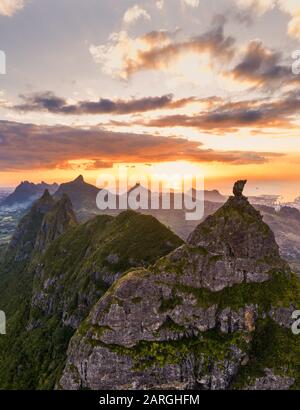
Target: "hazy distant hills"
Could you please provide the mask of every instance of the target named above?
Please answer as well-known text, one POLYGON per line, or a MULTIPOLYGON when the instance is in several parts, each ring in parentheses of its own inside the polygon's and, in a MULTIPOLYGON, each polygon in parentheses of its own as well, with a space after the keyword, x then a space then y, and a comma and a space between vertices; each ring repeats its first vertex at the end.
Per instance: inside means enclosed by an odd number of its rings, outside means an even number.
MULTIPOLYGON (((47 189, 51 195, 54 195, 54 199, 60 199, 64 193, 68 195, 72 202, 74 209, 79 212, 88 211, 97 211, 96 199, 99 189, 85 181, 82 175, 80 175, 75 180, 58 185, 59 184, 48 184, 42 181, 40 184, 36 184, 26 181, 17 186, 13 192, 0 202, 0 206, 11 206, 24 208, 28 207, 36 200, 42 196, 43 192, 47 189)), ((224 203, 227 199, 227 197, 220 194, 219 190, 204 190, 204 200, 207 201, 219 203, 224 203)), ((144 189, 138 183, 127 192, 130 193, 138 188, 144 189)), ((173 198, 179 194, 173 193, 171 195, 171 203, 173 202, 173 198)), ((191 196, 195 197, 196 195, 193 189, 191 196)), ((149 195, 152 193, 148 190, 149 195)), ((148 191, 145 188, 144 191, 148 191)))
MULTIPOLYGON (((219 203, 223 203, 227 200, 227 196, 222 195, 218 190, 204 190, 203 195, 204 200, 207 201, 219 203)), ((193 189, 191 193, 194 199, 196 197, 196 193, 194 189, 193 189)))
MULTIPOLYGON (((46 187, 53 196, 55 200, 61 199, 66 194, 71 200, 74 210, 79 221, 87 221, 93 217, 100 214, 115 216, 121 212, 118 210, 109 210, 101 211, 97 208, 96 199, 99 189, 85 181, 83 177, 79 176, 75 180, 59 185, 55 184, 51 185, 43 183, 37 185, 27 182, 21 183, 12 194, 7 197, 2 203, 2 205, 18 207, 22 207, 29 206, 33 200, 41 196, 46 187)), ((253 204, 256 209, 260 210, 265 220, 270 226, 274 232, 283 256, 292 266, 298 272, 300 272, 300 232, 299 228, 300 220, 300 212, 295 208, 288 206, 283 207, 277 212, 273 206, 260 205, 268 198, 267 204, 270 198, 262 197, 249 197, 249 201, 253 204)), ((158 209, 138 210, 144 214, 153 216, 169 228, 185 241, 191 233, 200 221, 187 221, 185 217, 185 210, 180 210, 174 209, 174 201, 176 196, 181 194, 171 193, 171 209, 166 210, 158 209)), ((216 212, 226 201, 227 197, 222 195, 218 190, 204 190, 204 218, 216 212)), ((137 184, 129 190, 129 194, 136 189, 140 189, 140 192, 148 192, 150 198, 151 192, 137 184)), ((191 191, 191 196, 195 197, 195 191, 191 191)))
POLYGON ((44 182, 37 184, 32 183, 27 181, 25 181, 16 187, 16 189, 1 202, 0 201, 0 206, 7 207, 26 208, 32 204, 36 200, 41 197, 46 189, 52 194, 58 189, 58 184, 54 183, 55 184, 48 184, 44 182))
POLYGON ((13 192, 0 202, 0 206, 4 207, 23 208, 29 208, 35 201, 41 197, 46 189, 48 190, 51 195, 54 195, 54 199, 61 199, 65 193, 68 195, 72 202, 74 209, 78 211, 87 210, 92 211, 96 211, 96 197, 99 190, 94 186, 85 182, 82 176, 78 176, 75 180, 59 185, 57 183, 49 184, 43 182, 36 184, 26 181, 20 183, 13 192))

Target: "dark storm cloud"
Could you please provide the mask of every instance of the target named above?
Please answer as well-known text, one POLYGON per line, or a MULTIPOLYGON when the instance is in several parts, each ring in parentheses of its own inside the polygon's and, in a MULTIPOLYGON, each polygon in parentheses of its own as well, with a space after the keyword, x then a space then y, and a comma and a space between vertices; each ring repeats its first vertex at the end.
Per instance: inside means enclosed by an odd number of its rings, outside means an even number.
POLYGON ((173 95, 170 94, 157 97, 147 97, 138 99, 124 100, 118 100, 114 101, 109 99, 99 99, 99 101, 82 101, 75 104, 68 104, 66 100, 55 95, 54 93, 47 91, 48 92, 37 93, 30 95, 20 95, 24 103, 11 107, 15 110, 23 112, 40 111, 46 111, 51 113, 60 114, 78 115, 89 114, 131 114, 162 109, 180 108, 194 101, 195 97, 174 100, 173 95))

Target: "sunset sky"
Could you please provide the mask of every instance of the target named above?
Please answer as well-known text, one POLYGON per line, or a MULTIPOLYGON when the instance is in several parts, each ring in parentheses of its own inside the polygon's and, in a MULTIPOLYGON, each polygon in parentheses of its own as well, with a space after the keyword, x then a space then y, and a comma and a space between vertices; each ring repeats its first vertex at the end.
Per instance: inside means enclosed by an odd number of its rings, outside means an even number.
POLYGON ((235 178, 249 178, 249 192, 253 194, 281 194, 290 199, 300 196, 300 74, 293 73, 292 66, 298 68, 295 51, 300 50, 300 0, 0 0, 0 49, 6 53, 6 75, 0 75, 0 186, 14 186, 22 180, 62 182, 82 174, 93 184, 101 173, 125 164, 133 175, 184 172, 204 173, 207 188, 217 188, 226 194, 235 178))

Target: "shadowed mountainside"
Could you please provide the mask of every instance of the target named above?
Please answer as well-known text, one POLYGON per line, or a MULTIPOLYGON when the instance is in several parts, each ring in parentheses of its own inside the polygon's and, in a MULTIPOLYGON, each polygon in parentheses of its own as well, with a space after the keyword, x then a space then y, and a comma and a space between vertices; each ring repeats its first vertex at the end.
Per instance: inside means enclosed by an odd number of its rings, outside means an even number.
POLYGON ((52 194, 58 189, 58 185, 56 183, 52 184, 48 184, 44 182, 39 183, 41 184, 36 184, 26 181, 20 183, 14 191, 5 198, 4 198, 0 204, 0 206, 4 207, 15 208, 26 208, 32 204, 36 200, 41 196, 46 189, 52 194))

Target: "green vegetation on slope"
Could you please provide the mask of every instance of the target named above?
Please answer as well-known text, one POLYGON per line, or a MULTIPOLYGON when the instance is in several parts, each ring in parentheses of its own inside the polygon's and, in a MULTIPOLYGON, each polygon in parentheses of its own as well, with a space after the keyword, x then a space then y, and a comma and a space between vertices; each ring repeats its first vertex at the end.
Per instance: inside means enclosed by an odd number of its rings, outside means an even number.
MULTIPOLYGON (((0 387, 12 389, 52 389, 59 377, 64 366, 68 343, 74 332, 73 321, 80 323, 86 316, 92 306, 108 288, 116 275, 120 275, 132 266, 147 265, 182 244, 181 240, 153 217, 141 215, 130 211, 121 214, 117 217, 99 216, 81 225, 74 226, 50 244, 43 256, 35 254, 31 261, 25 262, 3 263, 0 272, 2 279, 0 290, 1 308, 7 313, 8 323, 7 335, 0 339, 0 387), (52 307, 49 311, 36 303, 32 304, 33 299, 38 299, 41 294, 47 305, 52 307), (54 279, 53 284, 45 289, 44 284, 49 279, 54 279), (63 321, 63 314, 69 322, 63 321)), ((32 237, 32 243, 38 231, 39 221, 32 237)))
POLYGON ((250 386, 256 378, 263 377, 265 369, 272 367, 273 371, 278 375, 284 375, 296 379, 293 388, 300 389, 300 343, 299 336, 293 334, 291 330, 282 327, 269 318, 258 320, 249 353, 249 363, 241 369, 233 383, 234 388, 240 389, 246 386, 250 386))
POLYGON ((295 301, 299 301, 297 306, 300 308, 300 302, 299 298, 300 292, 300 282, 298 277, 292 272, 289 279, 285 273, 275 271, 270 273, 271 277, 270 280, 262 283, 243 283, 228 287, 218 292, 212 292, 206 289, 197 289, 181 285, 176 286, 177 290, 184 293, 192 293, 196 296, 199 306, 206 308, 212 305, 217 305, 219 310, 229 307, 236 310, 250 304, 258 305, 261 311, 267 312, 273 307, 289 307, 295 305, 295 301))

